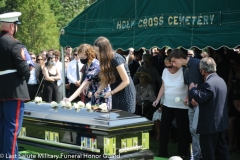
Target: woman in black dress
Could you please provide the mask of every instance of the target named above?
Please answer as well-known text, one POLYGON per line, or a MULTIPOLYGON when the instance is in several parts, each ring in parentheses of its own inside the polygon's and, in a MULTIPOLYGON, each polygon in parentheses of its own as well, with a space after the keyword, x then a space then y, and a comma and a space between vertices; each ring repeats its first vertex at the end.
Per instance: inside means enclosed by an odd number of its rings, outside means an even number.
POLYGON ((51 103, 50 102, 54 101, 59 102, 58 90, 57 81, 58 80, 60 79, 60 73, 56 66, 55 65, 55 56, 53 55, 50 57, 49 57, 45 67, 43 69, 43 73, 45 78, 44 82, 43 95, 43 101, 47 102, 51 103))
POLYGON ((100 37, 95 41, 94 45, 94 49, 96 52, 97 57, 100 62, 100 68, 101 70, 99 75, 101 80, 100 82, 100 86, 96 92, 95 91, 95 95, 97 98, 104 88, 106 88, 110 83, 111 88, 111 92, 106 92, 104 98, 107 98, 112 95, 112 109, 118 109, 133 113, 135 112, 136 98, 136 93, 134 85, 132 79, 131 79, 129 70, 126 64, 125 59, 122 55, 119 54, 114 52, 108 39, 104 37, 100 37))

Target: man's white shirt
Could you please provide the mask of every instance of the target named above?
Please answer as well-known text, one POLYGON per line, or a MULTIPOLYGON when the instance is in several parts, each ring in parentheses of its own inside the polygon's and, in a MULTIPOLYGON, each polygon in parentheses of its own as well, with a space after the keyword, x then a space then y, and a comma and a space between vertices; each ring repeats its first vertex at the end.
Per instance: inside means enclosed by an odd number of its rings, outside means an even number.
MULTIPOLYGON (((72 61, 68 63, 67 72, 67 77, 69 81, 69 83, 71 83, 75 84, 77 81, 77 79, 76 68, 77 70, 76 65, 77 61, 75 59, 73 60, 72 61)), ((83 66, 83 65, 80 61, 79 59, 78 62, 79 72, 81 71, 81 70, 83 66)), ((82 75, 79 73, 80 77, 82 75)), ((80 78, 81 80, 81 77, 80 78)))

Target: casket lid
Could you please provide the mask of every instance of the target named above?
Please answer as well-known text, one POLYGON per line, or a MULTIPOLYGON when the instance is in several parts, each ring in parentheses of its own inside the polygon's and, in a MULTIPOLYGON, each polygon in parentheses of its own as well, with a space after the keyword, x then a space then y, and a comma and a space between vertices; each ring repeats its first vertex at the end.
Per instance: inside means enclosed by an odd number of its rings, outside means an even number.
POLYGON ((143 117, 127 112, 119 110, 111 110, 107 113, 95 112, 96 111, 90 112, 85 108, 79 109, 81 110, 77 112, 77 110, 73 108, 71 110, 67 108, 58 106, 59 107, 53 108, 50 103, 41 103, 40 105, 35 103, 36 102, 29 102, 25 104, 24 119, 38 119, 42 121, 52 121, 64 123, 69 123, 79 125, 87 125, 96 127, 113 128, 123 126, 135 125, 144 124, 148 124, 152 125, 152 122, 143 117))

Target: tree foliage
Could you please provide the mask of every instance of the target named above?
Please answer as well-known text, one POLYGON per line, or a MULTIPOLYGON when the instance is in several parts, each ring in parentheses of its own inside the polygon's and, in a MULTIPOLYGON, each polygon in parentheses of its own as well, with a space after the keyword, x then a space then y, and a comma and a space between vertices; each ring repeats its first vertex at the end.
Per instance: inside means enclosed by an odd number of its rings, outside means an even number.
POLYGON ((0 3, 0 9, 6 6, 6 2, 5 4, 6 0, 1 0, 0 3))
POLYGON ((97 0, 52 0, 49 2, 51 7, 55 14, 55 18, 57 19, 57 25, 59 28, 63 28, 65 26, 75 17, 79 14, 90 5, 96 1, 97 0))
POLYGON ((38 53, 40 52, 40 50, 53 48, 58 49, 59 47, 59 33, 60 29, 67 25, 71 20, 79 14, 90 5, 97 0, 0 0, 0 14, 7 12, 18 11, 23 14, 19 18, 22 24, 18 28, 17 38, 26 46, 28 50, 38 53))
POLYGON ((18 5, 18 11, 22 12, 22 16, 20 18, 22 23, 19 27, 19 31, 17 34, 19 40, 26 46, 28 50, 38 52, 43 49, 48 49, 53 48, 57 49, 59 48, 59 44, 58 40, 59 36, 59 33, 53 11, 50 8, 50 4, 49 6, 48 0, 17 0, 17 2, 22 5, 18 5))

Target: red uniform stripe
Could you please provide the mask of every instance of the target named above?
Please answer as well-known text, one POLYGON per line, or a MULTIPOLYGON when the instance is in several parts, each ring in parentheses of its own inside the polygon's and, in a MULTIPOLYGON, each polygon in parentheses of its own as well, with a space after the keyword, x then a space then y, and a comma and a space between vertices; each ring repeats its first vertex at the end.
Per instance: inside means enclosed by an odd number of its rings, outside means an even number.
POLYGON ((11 160, 14 160, 14 155, 17 138, 17 136, 19 125, 19 119, 20 107, 21 103, 19 102, 22 102, 18 100, 17 103, 16 115, 15 124, 15 128, 13 140, 12 147, 12 156, 11 160))

